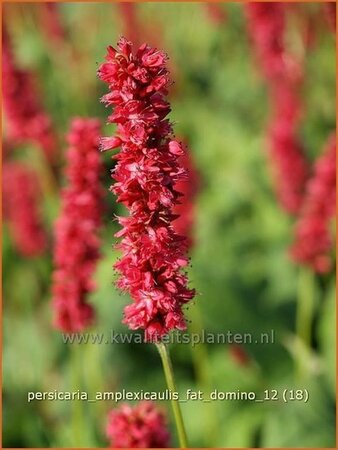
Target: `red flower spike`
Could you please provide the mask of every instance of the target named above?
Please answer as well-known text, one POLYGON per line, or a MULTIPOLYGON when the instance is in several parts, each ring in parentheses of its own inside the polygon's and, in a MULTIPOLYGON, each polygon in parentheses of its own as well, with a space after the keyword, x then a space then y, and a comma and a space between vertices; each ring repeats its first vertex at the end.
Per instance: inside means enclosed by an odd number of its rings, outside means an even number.
MULTIPOLYGON (((169 81, 168 72, 165 66, 167 58, 164 53, 145 44, 141 45, 134 55, 132 51, 132 43, 121 37, 116 50, 109 46, 105 62, 99 67, 98 77, 109 84, 110 93, 103 97, 103 102, 114 107, 113 114, 109 115, 108 121, 117 124, 117 131, 113 143, 120 141, 121 151, 115 156, 117 164, 112 174, 115 183, 111 188, 117 197, 117 201, 123 203, 129 211, 129 217, 119 219, 122 229, 115 237, 123 237, 118 247, 123 251, 123 257, 114 265, 119 274, 117 286, 121 289, 129 292, 133 302, 125 308, 124 322, 132 329, 144 329, 146 340, 156 340, 173 329, 186 329, 182 307, 194 297, 195 291, 187 287, 188 280, 182 269, 188 262, 185 253, 187 249, 187 239, 175 232, 172 223, 175 218, 173 209, 179 202, 180 194, 176 189, 176 184, 180 181, 186 179, 187 175, 179 160, 180 155, 185 153, 179 143, 172 139, 172 125, 166 117, 170 111, 170 106, 165 98, 169 81)), ((112 144, 105 139, 102 144, 105 149, 112 144)))
POLYGON ((334 217, 336 200, 336 135, 330 137, 323 154, 316 163, 313 177, 308 182, 306 195, 302 210, 302 215, 296 225, 295 232, 295 241, 291 249, 291 254, 294 261, 308 266, 318 273, 327 273, 331 268, 332 262, 329 253, 333 245, 332 239, 330 234, 329 225, 330 220, 334 217))
POLYGON ((98 120, 77 118, 72 121, 71 129, 68 135, 69 148, 67 154, 67 164, 66 173, 69 185, 62 190, 62 207, 61 214, 55 225, 55 236, 53 288, 54 323, 57 328, 65 332, 78 332, 91 325, 94 318, 94 310, 87 302, 88 295, 95 287, 91 278, 99 258, 99 245, 98 230, 101 224, 102 204, 103 192, 100 185, 100 172, 102 168, 98 151, 100 131, 100 125, 98 120))
POLYGON ((285 14, 287 5, 279 2, 266 3, 260 2, 251 2, 246 5, 249 31, 258 64, 269 88, 273 115, 269 128, 267 137, 272 168, 275 175, 277 196, 283 209, 292 214, 297 214, 301 208, 304 192, 309 170, 307 161, 297 135, 297 130, 301 114, 301 100, 299 94, 303 77, 303 69, 301 63, 285 48, 284 41, 286 22, 285 14))
POLYGON ((283 75, 285 71, 284 45, 283 38, 285 26, 285 5, 279 2, 275 2, 271 4, 265 4, 262 2, 250 2, 245 5, 248 22, 249 33, 255 52, 258 64, 261 68, 266 79, 275 79, 283 75))
POLYGON ((272 101, 274 104, 274 112, 267 135, 269 148, 269 155, 271 162, 272 170, 275 174, 276 186, 275 188, 280 205, 289 213, 294 214, 299 212, 303 201, 305 188, 308 177, 309 169, 308 164, 304 156, 304 150, 298 139, 297 132, 297 127, 299 120, 300 101, 292 87, 281 83, 278 89, 278 93, 273 94, 272 101))

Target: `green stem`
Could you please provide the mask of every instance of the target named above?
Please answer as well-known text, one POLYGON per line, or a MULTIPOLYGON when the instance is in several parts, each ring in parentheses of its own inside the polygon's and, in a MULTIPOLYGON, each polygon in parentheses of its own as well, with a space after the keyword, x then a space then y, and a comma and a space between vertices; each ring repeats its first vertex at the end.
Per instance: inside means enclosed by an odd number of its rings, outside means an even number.
MULTIPOLYGON (((82 439, 83 433, 83 423, 82 406, 80 400, 73 400, 72 405, 72 418, 73 444, 74 447, 80 447, 82 439)), ((71 369, 72 373, 72 388, 74 392, 81 389, 81 374, 82 372, 81 367, 81 363, 80 346, 75 345, 72 349, 71 356, 71 361, 72 365, 71 369)))
MULTIPOLYGON (((311 334, 314 310, 314 277, 312 271, 306 268, 301 268, 299 272, 298 287, 297 312, 296 313, 296 334, 300 341, 305 345, 307 349, 311 349, 311 334)), ((301 377, 306 369, 304 366, 304 361, 298 361, 298 372, 301 377)))
MULTIPOLYGON (((210 376, 210 366, 207 349, 204 342, 201 342, 192 348, 192 358, 198 386, 203 392, 212 391, 212 380, 210 376)), ((217 403, 212 401, 203 405, 205 433, 204 433, 207 446, 211 445, 215 446, 219 430, 221 429, 218 422, 219 416, 217 412, 217 403)), ((194 313, 192 323, 192 333, 201 333, 204 328, 200 307, 196 304, 194 307, 194 313)))
MULTIPOLYGON (((165 344, 161 343, 156 343, 156 346, 159 352, 162 362, 165 376, 167 384, 169 391, 173 392, 177 392, 172 366, 169 353, 167 348, 165 344)), ((188 448, 187 442, 187 438, 179 401, 172 399, 171 402, 176 425, 180 446, 180 448, 188 448)))

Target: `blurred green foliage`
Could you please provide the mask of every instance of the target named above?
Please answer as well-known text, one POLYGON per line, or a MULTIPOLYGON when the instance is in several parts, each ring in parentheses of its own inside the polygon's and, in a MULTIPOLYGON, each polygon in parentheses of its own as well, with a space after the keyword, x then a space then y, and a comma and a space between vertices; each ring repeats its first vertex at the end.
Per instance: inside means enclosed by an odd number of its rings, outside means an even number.
MULTIPOLYGON (((251 332, 255 335, 274 329, 276 338, 275 344, 243 346, 249 361, 244 365, 235 359, 229 345, 206 345, 210 389, 255 391, 261 396, 265 389, 306 388, 311 393, 308 403, 218 401, 210 406, 190 401, 182 406, 191 446, 250 447, 335 447, 335 288, 333 275, 316 280, 315 298, 316 304, 312 346, 310 351, 298 346, 294 333, 299 268, 292 264, 286 252, 292 238, 292 220, 281 211, 276 201, 266 160, 264 134, 269 108, 266 90, 257 70, 247 36, 243 5, 232 3, 219 5, 227 12, 227 22, 217 25, 211 22, 202 3, 162 3, 138 4, 140 39, 164 48, 170 56, 170 65, 176 81, 171 93, 172 113, 176 135, 187 140, 201 179, 200 193, 196 201, 195 244, 191 252, 190 279, 199 294, 187 312, 192 332, 200 325, 210 332, 251 332), (295 377, 296 358, 304 358, 307 369, 301 379, 295 377), (216 430, 212 437, 208 432, 213 426, 216 430)), ((73 441, 72 404, 65 402, 27 402, 27 391, 74 390, 74 359, 78 358, 82 389, 91 392, 113 390, 165 390, 160 359, 152 345, 101 345, 67 346, 51 325, 50 294, 52 251, 38 259, 26 260, 15 253, 5 227, 3 245, 4 341, 3 364, 3 421, 4 447, 76 447, 106 446, 104 431, 107 410, 114 406, 108 402, 82 404, 83 424, 79 443, 73 441)), ((123 28, 120 11, 115 4, 71 3, 60 5, 60 14, 68 37, 56 46, 43 36, 37 13, 40 4, 5 5, 8 23, 19 64, 38 74, 45 104, 60 136, 60 149, 65 150, 64 137, 73 115, 98 116, 105 123, 107 112, 99 101, 106 87, 95 78, 97 64, 102 62, 107 44, 115 44, 123 28)), ((333 36, 323 26, 306 58, 306 80, 303 92, 305 111, 301 135, 310 159, 316 159, 328 134, 335 127, 335 45, 333 36)), ((116 226, 110 217, 119 210, 112 195, 107 192, 105 226, 102 232, 102 258, 95 277, 98 288, 90 300, 98 310, 96 332, 127 331, 121 323, 122 309, 129 299, 120 296, 113 286, 112 266, 118 254, 111 247, 116 226)), ((171 349, 179 390, 200 387, 201 359, 189 345, 173 345, 171 349)), ((59 193, 45 192, 44 215, 50 233, 59 208, 59 193)), ((18 149, 19 158, 34 166, 42 177, 46 168, 36 155, 36 149, 29 146, 18 149)), ((105 186, 109 185, 109 170, 113 164, 108 155, 105 159, 105 186)), ((175 447, 175 433, 169 403, 167 407, 175 447)), ((320 14, 318 3, 302 7, 313 8, 320 14)))

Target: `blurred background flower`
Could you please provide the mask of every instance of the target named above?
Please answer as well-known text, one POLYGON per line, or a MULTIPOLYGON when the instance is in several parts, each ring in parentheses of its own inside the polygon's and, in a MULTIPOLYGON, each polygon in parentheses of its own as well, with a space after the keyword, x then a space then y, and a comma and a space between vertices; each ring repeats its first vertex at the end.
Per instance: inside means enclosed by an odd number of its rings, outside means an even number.
POLYGON ((165 416, 162 411, 158 409, 154 403, 150 401, 143 401, 132 407, 128 404, 122 404, 117 408, 110 411, 106 430, 106 434, 109 440, 111 448, 164 448, 169 447, 170 435, 167 429, 165 416))
POLYGON ((54 266, 52 290, 53 296, 52 300, 54 312, 54 325, 62 331, 69 332, 82 331, 92 324, 95 315, 93 306, 88 303, 89 294, 96 288, 92 277, 100 256, 99 250, 100 246, 99 234, 102 223, 103 205, 103 190, 100 184, 102 172, 102 167, 99 153, 100 121, 95 119, 73 118, 67 138, 69 147, 67 151, 67 165, 65 169, 68 185, 61 190, 61 209, 60 214, 55 224, 54 266))

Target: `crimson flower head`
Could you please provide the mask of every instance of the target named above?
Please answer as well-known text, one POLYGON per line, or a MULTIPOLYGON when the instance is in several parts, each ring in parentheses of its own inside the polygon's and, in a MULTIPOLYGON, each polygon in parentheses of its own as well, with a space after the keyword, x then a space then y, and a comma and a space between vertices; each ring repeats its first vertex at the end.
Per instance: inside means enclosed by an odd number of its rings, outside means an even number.
POLYGON ((291 249, 291 255, 296 262, 307 265, 319 273, 325 273, 330 270, 332 261, 329 253, 333 245, 330 233, 330 219, 334 217, 336 200, 336 138, 333 134, 327 143, 323 154, 316 163, 313 177, 308 182, 306 194, 302 210, 302 214, 296 225, 295 234, 295 241, 291 249))
POLYGON ((125 403, 109 413, 106 434, 110 442, 110 446, 114 448, 165 448, 169 446, 170 435, 167 428, 164 414, 159 410, 153 402, 149 401, 142 401, 133 407, 125 403))
POLYGON ((117 286, 121 289, 129 292, 133 302, 125 308, 124 322, 132 329, 145 329, 145 339, 157 339, 174 329, 182 330, 186 328, 182 307, 194 297, 195 291, 187 287, 188 279, 181 269, 188 265, 186 238, 177 234, 174 230, 172 223, 176 217, 172 209, 179 203, 180 194, 174 187, 180 181, 186 179, 186 172, 178 160, 184 153, 182 146, 172 136, 172 125, 166 117, 170 111, 170 106, 165 98, 169 81, 168 72, 165 65, 168 58, 164 53, 144 44, 133 54, 131 42, 121 38, 116 49, 109 47, 105 62, 99 67, 98 74, 99 78, 108 83, 110 92, 101 99, 108 106, 113 106, 113 112, 107 120, 118 125, 115 136, 103 138, 100 145, 102 151, 118 147, 122 149, 113 157, 118 161, 111 177, 116 181, 111 190, 117 195, 117 201, 123 203, 129 211, 129 216, 117 218, 123 229, 115 235, 123 239, 118 246, 123 252, 123 257, 114 265, 119 274, 117 286))
POLYGON ((61 213, 55 225, 55 242, 54 257, 55 269, 53 279, 53 304, 55 316, 54 321, 56 328, 66 332, 77 332, 92 324, 94 317, 94 311, 87 301, 88 295, 95 287, 91 278, 99 258, 99 246, 98 229, 101 223, 102 203, 102 192, 99 179, 101 166, 98 150, 100 127, 99 121, 92 119, 75 118, 72 123, 68 138, 69 148, 67 154, 67 160, 66 175, 68 179, 68 186, 63 189, 61 201, 62 205, 61 213))

